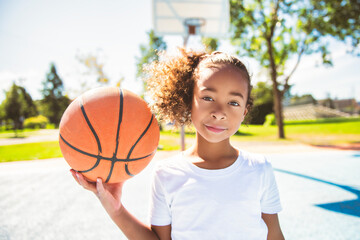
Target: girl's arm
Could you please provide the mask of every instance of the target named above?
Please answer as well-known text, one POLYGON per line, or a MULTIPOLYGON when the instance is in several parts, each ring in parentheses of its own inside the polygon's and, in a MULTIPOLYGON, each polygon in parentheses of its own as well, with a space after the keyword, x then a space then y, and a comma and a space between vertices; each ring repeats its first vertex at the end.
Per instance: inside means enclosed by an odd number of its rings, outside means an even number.
POLYGON ((71 173, 76 181, 87 190, 91 191, 96 194, 105 209, 114 222, 121 230, 125 234, 128 239, 133 240, 131 239, 161 240, 165 239, 166 240, 170 239, 170 233, 169 228, 171 231, 171 226, 159 227, 151 227, 146 225, 141 222, 125 209, 121 202, 121 199, 123 183, 117 183, 109 184, 103 183, 101 179, 98 179, 96 183, 88 181, 83 175, 71 169, 71 173))
POLYGON ((279 222, 278 218, 278 214, 268 214, 262 213, 262 218, 266 224, 268 228, 268 233, 267 240, 283 240, 285 239, 282 233, 279 222))
POLYGON ((171 240, 171 225, 163 226, 156 226, 152 225, 151 228, 157 235, 160 238, 158 239, 165 240, 171 240))

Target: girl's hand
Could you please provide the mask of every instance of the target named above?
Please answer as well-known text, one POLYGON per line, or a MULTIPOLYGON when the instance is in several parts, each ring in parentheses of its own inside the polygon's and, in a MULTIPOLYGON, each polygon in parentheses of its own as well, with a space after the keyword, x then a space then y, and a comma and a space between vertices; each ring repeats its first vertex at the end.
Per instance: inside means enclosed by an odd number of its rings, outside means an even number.
POLYGON ((72 175, 79 185, 80 185, 87 190, 91 191, 98 197, 101 202, 103 206, 111 217, 113 217, 119 214, 122 207, 121 198, 122 192, 123 182, 119 183, 103 183, 101 178, 98 178, 96 182, 92 182, 88 180, 80 173, 72 169, 70 171, 72 175))

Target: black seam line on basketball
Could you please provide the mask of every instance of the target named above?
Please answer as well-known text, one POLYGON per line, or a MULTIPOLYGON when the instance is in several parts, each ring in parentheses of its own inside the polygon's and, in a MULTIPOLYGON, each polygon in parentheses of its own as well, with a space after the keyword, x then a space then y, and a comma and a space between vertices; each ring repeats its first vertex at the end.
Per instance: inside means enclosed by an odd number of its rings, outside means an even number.
MULTIPOLYGON (((116 159, 115 159, 111 161, 111 165, 108 176, 105 182, 106 183, 108 183, 109 179, 110 180, 113 170, 114 166, 116 162, 116 159)), ((128 163, 125 163, 125 170, 128 175, 132 177, 136 175, 131 174, 129 171, 128 167, 128 163)), ((154 155, 155 150, 154 152, 146 156, 148 157, 152 155, 153 153, 154 155)))
POLYGON ((112 161, 111 164, 111 165, 108 176, 105 182, 106 183, 108 183, 109 179, 110 180, 113 170, 115 162, 116 161, 112 161))
POLYGON ((75 147, 65 140, 61 134, 60 133, 60 137, 64 142, 64 143, 74 150, 78 152, 87 156, 92 157, 97 159, 100 158, 100 160, 104 160, 111 161, 113 160, 116 162, 130 162, 140 160, 148 157, 152 155, 153 153, 147 155, 142 157, 126 159, 119 159, 115 158, 115 161, 114 158, 104 157, 100 155, 96 155, 94 154, 88 153, 75 147))
MULTIPOLYGON (((135 143, 131 148, 128 154, 127 159, 129 159, 132 152, 135 147, 140 140, 146 133, 150 127, 152 123, 154 117, 153 114, 148 125, 146 128, 135 143)), ((128 168, 128 164, 125 164, 125 169, 126 173, 130 176, 136 176, 132 174, 131 174, 128 168)))
POLYGON ((84 173, 88 172, 94 169, 99 165, 101 159, 102 158, 98 157, 96 162, 93 167, 90 167, 92 168, 85 170, 81 170, 77 172, 84 173))
POLYGON ((80 104, 83 116, 84 116, 86 121, 94 136, 97 142, 99 154, 100 153, 102 152, 101 144, 98 136, 95 130, 92 125, 91 126, 90 120, 89 120, 83 105, 82 99, 80 99, 80 104))
POLYGON ((132 177, 136 175, 132 174, 131 174, 128 168, 128 164, 126 162, 125 166, 125 170, 128 175, 132 177))
POLYGON ((63 138, 61 134, 60 133, 60 137, 64 142, 66 144, 73 149, 78 152, 91 157, 98 158, 99 156, 100 155, 96 155, 89 153, 88 153, 84 151, 79 149, 72 145, 63 138))
MULTIPOLYGON (((130 172, 128 168, 128 163, 126 163, 125 166, 125 170, 126 172, 129 176, 134 177, 135 175, 131 173, 130 172)), ((147 155, 148 157, 154 154, 155 154, 156 150, 151 153, 152 154, 147 155)))
POLYGON ((120 99, 119 114, 117 130, 116 141, 116 145, 114 155, 114 157, 116 157, 118 149, 119 141, 120 127, 122 122, 123 112, 123 93, 121 88, 119 89, 120 95, 120 99))
POLYGON ((127 156, 127 159, 129 159, 132 152, 137 144, 146 133, 150 127, 152 123, 154 117, 153 114, 148 125, 146 128, 134 144, 131 148, 127 156))
POLYGON ((118 122, 116 138, 115 140, 116 140, 115 150, 113 154, 113 158, 111 161, 111 165, 110 169, 109 174, 105 182, 107 183, 110 179, 112 174, 115 162, 119 144, 119 136, 120 128, 122 120, 123 110, 123 93, 121 87, 119 90, 120 95, 119 112, 118 122))

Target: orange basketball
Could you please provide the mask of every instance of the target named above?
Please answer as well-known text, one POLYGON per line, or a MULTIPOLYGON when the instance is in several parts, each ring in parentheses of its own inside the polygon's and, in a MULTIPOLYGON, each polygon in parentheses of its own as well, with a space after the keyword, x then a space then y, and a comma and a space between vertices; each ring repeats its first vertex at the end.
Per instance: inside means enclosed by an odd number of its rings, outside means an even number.
POLYGON ((82 173, 85 177, 93 181, 100 177, 106 182, 110 183, 121 182, 126 180, 137 174, 145 168, 153 157, 156 151, 159 140, 159 128, 156 120, 145 101, 132 92, 114 87, 102 87, 86 92, 74 100, 67 108, 62 117, 60 124, 60 132, 59 141, 61 150, 65 159, 72 168, 77 171, 82 173))

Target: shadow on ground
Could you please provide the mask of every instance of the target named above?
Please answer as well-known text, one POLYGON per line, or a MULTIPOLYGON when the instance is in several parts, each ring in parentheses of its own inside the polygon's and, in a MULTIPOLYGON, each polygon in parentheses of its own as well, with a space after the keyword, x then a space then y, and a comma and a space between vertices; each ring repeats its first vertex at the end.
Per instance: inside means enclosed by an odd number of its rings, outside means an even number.
POLYGON ((313 145, 313 146, 322 148, 326 148, 340 150, 347 150, 360 151, 360 142, 354 142, 352 143, 345 144, 333 145, 313 145))
POLYGON ((345 214, 360 217, 360 190, 354 188, 349 186, 343 185, 338 184, 317 178, 285 170, 274 168, 274 170, 283 173, 289 174, 300 177, 319 182, 330 185, 335 186, 352 193, 356 195, 357 199, 339 202, 320 204, 315 205, 315 206, 320 207, 327 210, 345 214))

